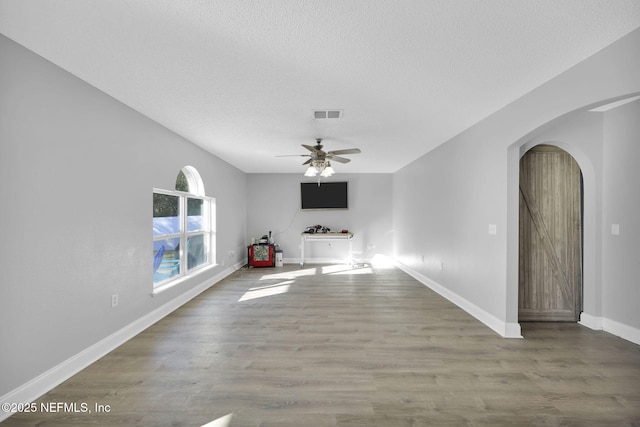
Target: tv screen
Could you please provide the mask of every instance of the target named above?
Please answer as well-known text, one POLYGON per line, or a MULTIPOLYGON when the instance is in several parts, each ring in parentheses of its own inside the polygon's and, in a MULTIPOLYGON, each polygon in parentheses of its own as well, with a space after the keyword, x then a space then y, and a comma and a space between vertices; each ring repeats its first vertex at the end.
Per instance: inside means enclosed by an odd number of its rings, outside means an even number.
POLYGON ((301 183, 301 207, 303 210, 318 209, 348 209, 348 182, 321 182, 319 186, 317 182, 313 183, 301 183))

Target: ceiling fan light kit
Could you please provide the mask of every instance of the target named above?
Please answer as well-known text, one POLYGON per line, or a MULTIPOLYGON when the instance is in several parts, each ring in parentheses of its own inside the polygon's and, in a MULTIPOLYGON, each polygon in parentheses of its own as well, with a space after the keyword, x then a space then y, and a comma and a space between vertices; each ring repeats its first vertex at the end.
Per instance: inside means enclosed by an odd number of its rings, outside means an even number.
POLYGON ((304 175, 308 177, 313 177, 317 175, 318 174, 318 170, 315 165, 310 165, 306 171, 305 171, 304 175))
POLYGON ((329 161, 323 162, 325 161, 313 161, 311 165, 307 169, 304 174, 305 176, 312 177, 319 175, 322 177, 329 177, 335 174, 335 170, 331 166, 329 161))
POLYGON ((333 168, 331 167, 330 162, 327 161, 325 166, 321 174, 320 175, 324 177, 328 177, 333 175, 335 172, 333 168))

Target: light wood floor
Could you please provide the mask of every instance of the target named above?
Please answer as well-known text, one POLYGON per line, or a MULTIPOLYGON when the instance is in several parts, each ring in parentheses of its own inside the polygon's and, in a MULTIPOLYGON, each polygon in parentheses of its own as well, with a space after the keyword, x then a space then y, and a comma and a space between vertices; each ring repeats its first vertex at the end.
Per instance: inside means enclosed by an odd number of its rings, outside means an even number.
POLYGON ((199 426, 218 419, 216 426, 368 426, 640 426, 640 347, 614 336, 569 323, 523 324, 524 339, 504 339, 397 268, 375 270, 337 266, 287 266, 280 268, 240 270, 36 401, 88 404, 92 414, 53 413, 17 414, 4 421, 8 426, 86 426, 90 425, 145 426, 199 426), (110 405, 110 413, 94 413, 94 404, 110 405))

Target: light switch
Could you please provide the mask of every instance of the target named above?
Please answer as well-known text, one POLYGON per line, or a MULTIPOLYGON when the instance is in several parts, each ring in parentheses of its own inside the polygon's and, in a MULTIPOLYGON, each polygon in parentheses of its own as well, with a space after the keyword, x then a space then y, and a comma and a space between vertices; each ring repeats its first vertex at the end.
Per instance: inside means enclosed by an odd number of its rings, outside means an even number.
POLYGON ((612 224, 611 227, 611 234, 614 235, 619 235, 620 233, 620 228, 619 224, 612 224))

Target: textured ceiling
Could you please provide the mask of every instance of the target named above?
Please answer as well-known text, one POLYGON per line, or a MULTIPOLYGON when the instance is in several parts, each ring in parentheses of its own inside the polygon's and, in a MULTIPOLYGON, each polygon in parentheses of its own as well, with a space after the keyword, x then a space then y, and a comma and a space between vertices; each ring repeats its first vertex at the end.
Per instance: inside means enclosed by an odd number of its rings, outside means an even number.
POLYGON ((0 0, 0 32, 124 103, 244 171, 249 172, 303 172, 303 158, 274 156, 306 153, 300 144, 313 144, 316 137, 325 138, 325 150, 359 147, 363 153, 351 156, 352 163, 333 165, 337 172, 393 172, 640 26, 640 0, 609 0, 231 0, 213 1, 193 0, 0 0), (313 109, 342 109, 345 115, 338 121, 314 121, 313 109))

